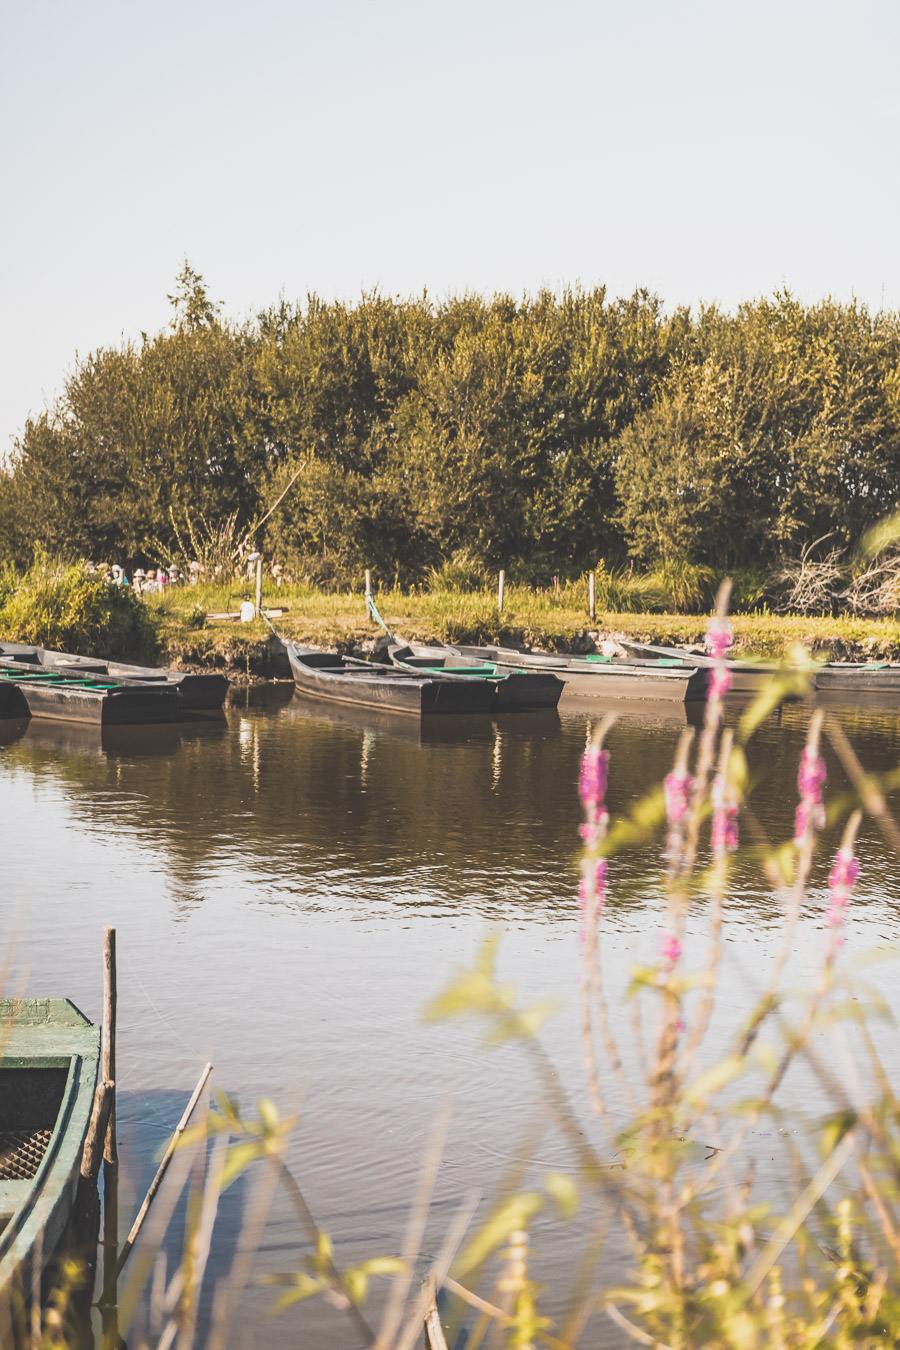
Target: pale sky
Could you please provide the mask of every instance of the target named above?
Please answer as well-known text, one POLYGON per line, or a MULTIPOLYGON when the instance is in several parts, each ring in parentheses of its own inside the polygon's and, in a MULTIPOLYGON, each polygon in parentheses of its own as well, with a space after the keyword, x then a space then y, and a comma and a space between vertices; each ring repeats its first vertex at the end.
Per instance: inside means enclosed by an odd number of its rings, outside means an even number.
POLYGON ((166 297, 186 256, 233 318, 312 292, 350 300, 375 287, 388 294, 525 291, 604 283, 615 296, 645 284, 673 306, 717 301, 729 308, 787 284, 803 300, 858 297, 874 308, 900 309, 900 4, 895 0, 744 0, 552 0, 244 0, 0 0, 0 246, 3 318, 0 354, 0 450, 60 391, 77 354, 161 329, 170 319, 166 297))

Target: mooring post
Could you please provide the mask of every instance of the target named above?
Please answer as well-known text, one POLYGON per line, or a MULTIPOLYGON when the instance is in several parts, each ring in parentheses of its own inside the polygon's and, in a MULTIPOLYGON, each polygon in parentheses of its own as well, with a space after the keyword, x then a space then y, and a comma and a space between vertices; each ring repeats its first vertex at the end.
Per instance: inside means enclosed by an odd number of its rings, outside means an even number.
POLYGON ((118 1250, 118 1164, 116 1114, 116 1026, 117 1002, 116 928, 107 926, 104 931, 104 989, 100 1080, 112 1084, 109 1115, 103 1152, 103 1174, 104 1192, 103 1215, 103 1275, 104 1297, 108 1303, 115 1305, 115 1287, 118 1250))
POLYGON ((498 611, 502 613, 504 605, 505 579, 505 571, 501 569, 499 573, 498 594, 498 611))
POLYGON ((256 592, 255 605, 257 618, 261 615, 262 597, 262 557, 260 553, 257 558, 256 563, 256 592))
POLYGON ((595 621, 596 614, 595 603, 595 574, 592 570, 589 575, 589 612, 591 623, 595 621))
POLYGON ((371 597, 372 592, 371 587, 371 569, 365 569, 365 594, 367 598, 371 597))

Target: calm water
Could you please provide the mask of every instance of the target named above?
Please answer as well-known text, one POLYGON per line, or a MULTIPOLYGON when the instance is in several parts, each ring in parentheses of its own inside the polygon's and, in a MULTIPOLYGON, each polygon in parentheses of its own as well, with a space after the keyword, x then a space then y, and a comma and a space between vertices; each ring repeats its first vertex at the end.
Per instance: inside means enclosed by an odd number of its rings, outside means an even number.
MULTIPOLYGON (((5 930, 16 949, 15 992, 68 995, 89 1015, 100 1016, 102 928, 118 927, 120 1136, 125 1170, 123 1227, 206 1059, 215 1063, 215 1080, 249 1106, 263 1094, 302 1114, 289 1159, 321 1224, 334 1236, 339 1262, 397 1250, 413 1182, 437 1112, 450 1094, 455 1110, 424 1254, 433 1251, 462 1196, 474 1186, 487 1196, 513 1161, 531 1156, 533 1172, 570 1165, 565 1145, 542 1118, 539 1091, 516 1050, 483 1051, 474 1024, 424 1025, 421 1011, 495 924, 502 929, 501 967, 529 998, 555 996, 561 1007, 545 1038, 577 1107, 585 1105, 577 1022, 578 949, 574 877, 577 843, 576 771, 595 710, 415 724, 314 708, 294 699, 227 711, 227 723, 101 735, 47 724, 0 724, 0 806, 5 829, 5 930)), ((605 947, 614 1020, 629 1041, 618 999, 634 957, 653 958, 661 920, 659 887, 646 877, 659 855, 657 846, 633 850, 613 862, 605 947)), ((748 863, 737 865, 728 930, 729 974, 717 1007, 714 1038, 719 1049, 744 1011, 778 938, 778 905, 748 863)), ((808 708, 795 704, 762 728, 751 749, 754 809, 761 828, 773 839, 789 836, 808 708)), ((610 734, 610 808, 622 812, 665 772, 686 718, 644 714, 623 717, 610 734)), ((851 953, 897 940, 900 864, 869 825, 859 842, 863 871, 852 924, 851 953)), ((335 1350, 353 1343, 337 1313, 315 1299, 265 1323, 272 1350, 299 1345, 335 1350)), ((883 771, 900 763, 900 715, 858 705, 838 712, 867 768, 883 771)), ((570 1275, 590 1214, 570 1228, 539 1223, 535 1236, 542 1278, 570 1275)), ((303 1250, 290 1215, 275 1204, 264 1233, 259 1269, 293 1270, 303 1250)), ((791 972, 809 975, 820 951, 826 859, 821 857, 791 972)), ((213 1260, 216 1273, 226 1270, 249 1191, 239 1184, 225 1196, 213 1260)), ((244 1299, 233 1344, 250 1344, 273 1291, 257 1290, 244 1299)), ((826 1103, 799 1074, 791 1085, 798 1120, 826 1103)), ((767 1130, 752 1146, 777 1183, 779 1164, 767 1130)), ((896 1006, 896 969, 877 976, 896 1006)), ((844 783, 828 750, 830 792, 844 783)), ((625 1119, 617 1089, 608 1083, 613 1115, 625 1119)), ((698 911, 691 926, 699 942, 704 918, 698 911)), ((605 1147, 585 1111, 587 1134, 605 1147)))

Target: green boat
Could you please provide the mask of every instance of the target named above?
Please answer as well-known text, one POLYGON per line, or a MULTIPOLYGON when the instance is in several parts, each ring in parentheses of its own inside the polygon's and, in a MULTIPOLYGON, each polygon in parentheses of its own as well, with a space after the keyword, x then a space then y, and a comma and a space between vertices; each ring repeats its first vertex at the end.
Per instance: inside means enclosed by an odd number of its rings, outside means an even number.
POLYGON ((27 999, 0 999, 0 1345, 12 1345, 25 1308, 60 1243, 74 1206, 84 1143, 96 1087, 100 1049, 100 1028, 94 1025, 67 999, 27 999))

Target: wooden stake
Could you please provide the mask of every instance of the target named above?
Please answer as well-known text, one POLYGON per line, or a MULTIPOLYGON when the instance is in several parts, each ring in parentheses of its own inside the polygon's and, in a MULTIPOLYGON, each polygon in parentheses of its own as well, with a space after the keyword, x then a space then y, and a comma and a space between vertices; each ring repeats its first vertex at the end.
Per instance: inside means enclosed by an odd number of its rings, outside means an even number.
POLYGON ((103 965, 104 969, 104 989, 100 1078, 112 1084, 110 1105, 103 1152, 103 1279, 104 1297, 115 1303, 115 1274, 118 1245, 118 1166, 115 1081, 116 1073, 117 974, 116 953, 116 928, 107 926, 104 931, 103 965))
POLYGON ((592 570, 589 575, 589 612, 591 623, 595 621, 596 614, 595 603, 595 574, 592 570))
MULTIPOLYGON (((104 949, 103 953, 104 975, 104 988, 100 1075, 101 1081, 114 1083, 116 1078, 116 1024, 117 1002, 116 939, 116 928, 107 926, 104 931, 104 949)), ((104 1149, 104 1159, 112 1164, 117 1161, 117 1147, 115 1101, 113 1101, 104 1149)))
POLYGON ((372 593, 371 584, 371 569, 365 569, 365 593, 367 597, 370 597, 372 593))
POLYGON ((431 1275, 425 1278, 424 1289, 426 1306, 425 1313, 425 1326, 426 1344, 429 1350, 448 1350, 446 1339, 444 1335, 436 1300, 437 1291, 435 1277, 431 1275))
POLYGON ((256 561, 256 592, 255 605, 257 618, 261 615, 262 591, 262 556, 260 555, 256 561))
POLYGON ((80 1173, 81 1177, 92 1183, 96 1183, 99 1175, 107 1132, 109 1119, 114 1100, 114 1083, 108 1080, 98 1083, 95 1093, 92 1110, 84 1145, 80 1173))
POLYGON ((120 1275, 135 1243, 154 1199, 158 1191, 178 1144, 180 1138, 187 1126, 212 1071, 213 1064, 207 1063, 170 1141, 154 1178, 119 1254, 116 1269, 116 1276, 120 1275))
POLYGON ((498 595, 498 611, 502 613, 504 605, 505 579, 505 571, 501 569, 499 574, 498 595))

